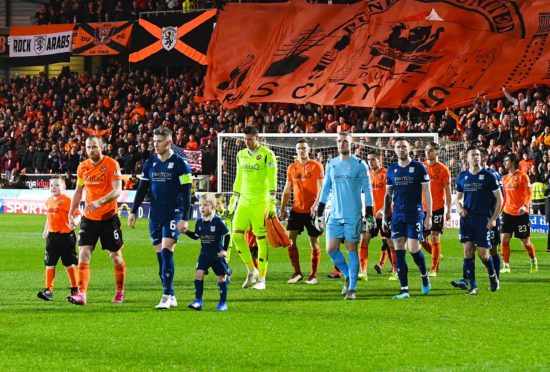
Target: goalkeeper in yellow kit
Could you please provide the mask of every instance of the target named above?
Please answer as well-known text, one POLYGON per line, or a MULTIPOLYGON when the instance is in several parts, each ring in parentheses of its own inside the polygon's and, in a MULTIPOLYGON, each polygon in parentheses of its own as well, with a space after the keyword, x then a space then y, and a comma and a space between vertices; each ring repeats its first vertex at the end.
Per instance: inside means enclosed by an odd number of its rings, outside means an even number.
POLYGON ((265 280, 268 262, 268 249, 266 237, 265 222, 266 215, 272 216, 276 215, 277 164, 274 153, 266 147, 260 145, 258 131, 255 127, 247 126, 244 130, 246 148, 237 153, 237 168, 233 191, 229 206, 229 213, 235 211, 232 226, 233 241, 238 253, 248 269, 247 277, 242 287, 262 290, 266 288, 265 280), (255 269, 250 251, 244 240, 244 233, 252 224, 253 234, 257 237, 258 251, 258 270, 255 269))

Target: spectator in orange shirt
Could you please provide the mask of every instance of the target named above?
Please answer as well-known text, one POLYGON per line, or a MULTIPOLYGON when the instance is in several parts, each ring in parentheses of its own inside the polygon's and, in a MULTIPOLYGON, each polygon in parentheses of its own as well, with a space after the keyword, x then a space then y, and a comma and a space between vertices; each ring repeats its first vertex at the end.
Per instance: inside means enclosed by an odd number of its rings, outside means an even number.
POLYGON ((189 140, 185 146, 185 150, 194 151, 198 151, 199 149, 199 145, 197 141, 195 140, 195 136, 192 134, 189 135, 189 140))
POLYGON ((530 157, 528 153, 524 152, 522 156, 524 158, 520 161, 519 162, 519 170, 525 173, 528 173, 532 166, 535 165, 535 161, 532 159, 530 157))

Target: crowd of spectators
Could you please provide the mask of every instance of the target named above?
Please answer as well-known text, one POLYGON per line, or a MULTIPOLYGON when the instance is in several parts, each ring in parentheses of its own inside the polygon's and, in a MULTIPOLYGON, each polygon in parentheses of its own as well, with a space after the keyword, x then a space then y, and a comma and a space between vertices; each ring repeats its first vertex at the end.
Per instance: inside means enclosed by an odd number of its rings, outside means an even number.
POLYGON ((182 10, 182 0, 96 0, 92 1, 88 0, 50 0, 50 2, 41 4, 32 19, 32 24, 38 25, 72 23, 106 22, 130 20, 136 20, 141 12, 175 10, 182 10))
MULTIPOLYGON (((152 153, 151 132, 159 125, 169 126, 173 131, 175 144, 183 148, 202 152, 202 174, 216 175, 217 132, 241 133, 245 125, 253 125, 267 133, 312 133, 346 131, 361 133, 400 133, 437 132, 443 141, 478 142, 489 151, 490 161, 497 169, 502 166, 503 155, 514 145, 516 152, 526 157, 525 167, 532 177, 539 175, 546 181, 550 178, 550 164, 547 151, 550 146, 550 96, 547 87, 535 87, 527 91, 513 92, 503 91, 503 98, 494 101, 479 96, 471 106, 440 113, 428 114, 406 108, 388 110, 339 106, 331 106, 276 104, 252 104, 232 110, 225 110, 216 103, 199 104, 204 70, 156 71, 134 68, 129 71, 127 65, 112 58, 106 65, 92 73, 75 73, 65 68, 58 77, 49 79, 44 76, 16 77, 8 81, 0 80, 0 173, 5 174, 19 171, 25 174, 40 173, 75 173, 79 163, 85 156, 84 140, 89 133, 97 133, 105 138, 105 153, 118 161, 124 174, 139 174, 144 160, 152 153)), ((451 166, 461 167, 464 160, 462 154, 451 166)))

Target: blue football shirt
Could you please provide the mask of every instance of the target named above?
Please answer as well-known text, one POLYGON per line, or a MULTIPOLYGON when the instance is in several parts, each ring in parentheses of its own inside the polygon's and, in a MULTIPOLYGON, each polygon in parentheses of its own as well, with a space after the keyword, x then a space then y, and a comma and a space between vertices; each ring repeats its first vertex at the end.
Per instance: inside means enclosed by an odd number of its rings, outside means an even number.
POLYGON ((156 154, 145 161, 143 168, 142 179, 149 182, 151 192, 150 205, 150 214, 152 218, 159 216, 171 215, 175 212, 181 212, 184 198, 184 192, 181 185, 192 183, 192 171, 187 162, 173 153, 166 161, 161 161, 156 154))
POLYGON ((401 167, 398 163, 394 163, 389 166, 387 170, 386 180, 386 184, 391 186, 393 193, 393 210, 392 215, 397 217, 412 218, 417 218, 423 214, 422 195, 422 184, 429 184, 430 180, 428 172, 424 165, 418 161, 412 160, 407 166, 401 167))
POLYGON ((493 192, 499 190, 499 185, 494 175, 486 169, 481 169, 476 175, 472 174, 469 170, 459 173, 456 180, 456 191, 464 194, 464 207, 469 215, 482 215, 490 217, 493 213, 495 205, 495 200, 493 192))
POLYGON ((195 234, 200 237, 201 243, 201 253, 210 256, 216 256, 223 248, 224 236, 230 232, 220 216, 214 215, 211 220, 207 221, 201 218, 198 219, 195 226, 195 234))

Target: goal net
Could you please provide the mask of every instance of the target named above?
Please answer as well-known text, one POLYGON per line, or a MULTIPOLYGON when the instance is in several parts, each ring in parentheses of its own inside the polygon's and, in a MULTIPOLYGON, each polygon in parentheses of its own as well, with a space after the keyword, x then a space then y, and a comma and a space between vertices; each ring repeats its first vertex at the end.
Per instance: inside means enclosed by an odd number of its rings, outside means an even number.
MULTIPOLYGON (((298 140, 305 137, 310 144, 312 150, 310 156, 325 165, 330 158, 337 156, 336 134, 279 134, 265 133, 260 135, 260 143, 271 149, 276 154, 278 165, 278 178, 277 192, 282 193, 286 179, 286 173, 288 166, 297 159, 295 147, 298 140)), ((380 151, 382 163, 385 167, 396 160, 393 148, 393 143, 397 137, 404 137, 409 140, 413 158, 424 161, 425 146, 430 142, 439 143, 438 135, 434 133, 395 134, 361 133, 353 133, 354 143, 351 151, 361 159, 366 159, 368 152, 374 149, 380 151)), ((218 163, 217 191, 223 193, 231 193, 236 173, 236 153, 246 147, 243 134, 218 133, 218 163)), ((453 157, 457 157, 457 146, 450 146, 442 144, 442 148, 440 152, 440 161, 448 165, 453 157)))

